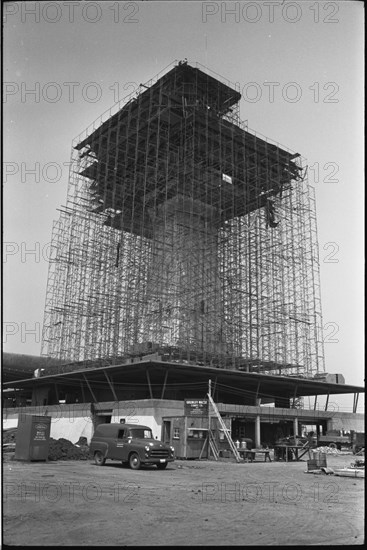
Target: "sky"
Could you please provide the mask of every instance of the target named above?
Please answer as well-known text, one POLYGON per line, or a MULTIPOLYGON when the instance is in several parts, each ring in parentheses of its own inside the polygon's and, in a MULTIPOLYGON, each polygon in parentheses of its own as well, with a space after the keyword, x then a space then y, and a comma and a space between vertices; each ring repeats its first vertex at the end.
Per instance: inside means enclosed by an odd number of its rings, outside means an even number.
MULTIPOLYGON (((343 374, 347 384, 363 385, 364 381, 364 269, 363 76, 364 12, 363 3, 351 1, 343 2, 148 2, 8 2, 3 6, 4 124, 3 238, 4 242, 3 349, 7 352, 40 355, 52 225, 66 199, 72 138, 77 136, 104 112, 177 59, 198 62, 239 86, 241 93, 241 118, 248 121, 248 127, 307 158, 309 181, 315 186, 317 215, 326 372, 343 374)), ((352 396, 338 398, 344 410, 351 410, 352 396)))

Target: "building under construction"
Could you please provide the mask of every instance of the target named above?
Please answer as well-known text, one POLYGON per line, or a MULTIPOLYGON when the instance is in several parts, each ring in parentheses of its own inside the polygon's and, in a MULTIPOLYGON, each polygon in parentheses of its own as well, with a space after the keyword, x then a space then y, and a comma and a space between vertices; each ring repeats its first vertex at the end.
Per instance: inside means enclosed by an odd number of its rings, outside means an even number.
POLYGON ((157 352, 176 359, 222 368, 272 374, 313 376, 324 371, 318 252, 314 192, 307 180, 307 168, 302 157, 249 130, 239 115, 240 94, 234 86, 200 66, 179 62, 138 89, 124 102, 103 116, 74 141, 67 203, 54 225, 45 312, 42 354, 67 363, 94 362, 112 366, 125 358, 157 352))
POLYGON ((218 438, 227 425, 233 437, 253 439, 257 449, 263 444, 274 444, 280 433, 297 435, 305 425, 316 426, 318 434, 333 429, 362 430, 363 415, 357 415, 358 397, 364 388, 344 384, 344 376, 324 373, 318 251, 314 193, 307 180, 307 168, 302 157, 249 130, 239 117, 240 94, 236 87, 204 69, 182 62, 170 67, 100 119, 74 141, 67 202, 54 226, 45 312, 42 358, 7 354, 5 358, 5 423, 13 426, 25 413, 52 415, 52 437, 90 438, 97 424, 125 420, 151 426, 154 434, 175 447, 176 456, 202 457, 205 430, 215 429, 218 438), (188 409, 188 405, 207 403, 206 394, 213 398, 226 425, 211 423, 210 411, 188 409), (328 396, 354 393, 352 412, 338 412, 328 396), (304 397, 314 397, 314 406, 305 407, 304 397), (316 401, 321 394, 327 398, 323 404, 316 401))

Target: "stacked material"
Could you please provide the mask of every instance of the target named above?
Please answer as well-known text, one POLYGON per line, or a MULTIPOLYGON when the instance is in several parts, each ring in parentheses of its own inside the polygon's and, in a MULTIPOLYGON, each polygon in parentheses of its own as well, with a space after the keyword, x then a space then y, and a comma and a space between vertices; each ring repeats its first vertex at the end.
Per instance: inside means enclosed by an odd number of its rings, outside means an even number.
POLYGON ((365 478, 365 469, 359 468, 346 468, 348 467, 344 468, 334 469, 334 475, 339 476, 346 477, 361 478, 365 478))
POLYGON ((338 476, 358 478, 365 478, 365 463, 364 459, 358 459, 354 461, 356 462, 350 464, 350 467, 339 468, 334 470, 334 474, 338 476))
POLYGON ((350 464, 350 467, 346 466, 342 468, 336 468, 320 467, 315 464, 317 460, 308 460, 308 470, 304 473, 321 474, 330 474, 338 476, 346 477, 359 478, 365 478, 365 460, 357 460, 353 463, 350 464))
POLYGON ((308 471, 321 470, 322 468, 326 468, 327 466, 326 454, 324 453, 318 453, 314 452, 313 455, 313 459, 308 460, 307 463, 308 471))

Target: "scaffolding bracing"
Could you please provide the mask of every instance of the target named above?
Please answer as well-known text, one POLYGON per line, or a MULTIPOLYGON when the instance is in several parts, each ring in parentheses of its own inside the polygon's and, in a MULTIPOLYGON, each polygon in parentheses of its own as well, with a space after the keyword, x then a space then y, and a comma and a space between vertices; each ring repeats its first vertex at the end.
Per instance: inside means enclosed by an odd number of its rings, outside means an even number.
POLYGON ((283 375, 312 376, 324 371, 318 249, 314 191, 308 181, 303 157, 249 130, 239 113, 240 92, 234 86, 200 66, 179 61, 149 82, 97 121, 73 142, 67 201, 53 230, 42 344, 42 354, 71 363, 101 361, 112 363, 127 358, 154 352, 171 358, 220 367, 283 375))

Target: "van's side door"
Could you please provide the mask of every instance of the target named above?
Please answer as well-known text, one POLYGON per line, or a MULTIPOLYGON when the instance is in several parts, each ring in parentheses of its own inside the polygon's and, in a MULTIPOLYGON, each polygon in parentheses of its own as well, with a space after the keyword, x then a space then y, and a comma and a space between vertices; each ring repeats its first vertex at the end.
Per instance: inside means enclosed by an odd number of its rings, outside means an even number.
POLYGON ((127 446, 127 429, 122 427, 123 428, 118 429, 117 436, 115 440, 115 443, 114 458, 122 461, 127 460, 127 455, 128 451, 127 446))

